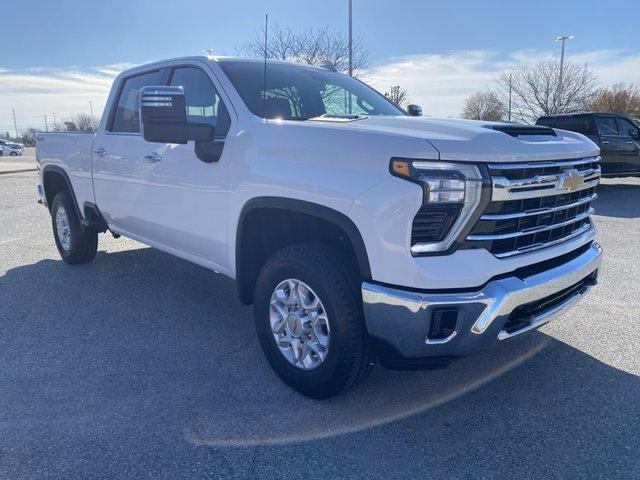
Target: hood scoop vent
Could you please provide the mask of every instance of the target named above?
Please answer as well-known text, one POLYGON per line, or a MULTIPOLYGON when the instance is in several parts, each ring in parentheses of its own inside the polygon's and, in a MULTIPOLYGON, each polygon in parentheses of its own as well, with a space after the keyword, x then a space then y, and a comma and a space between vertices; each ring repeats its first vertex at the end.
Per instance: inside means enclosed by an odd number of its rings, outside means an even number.
POLYGON ((492 125, 484 127, 505 133, 513 137, 530 136, 549 136, 556 137, 557 135, 553 129, 548 127, 521 125, 492 125))

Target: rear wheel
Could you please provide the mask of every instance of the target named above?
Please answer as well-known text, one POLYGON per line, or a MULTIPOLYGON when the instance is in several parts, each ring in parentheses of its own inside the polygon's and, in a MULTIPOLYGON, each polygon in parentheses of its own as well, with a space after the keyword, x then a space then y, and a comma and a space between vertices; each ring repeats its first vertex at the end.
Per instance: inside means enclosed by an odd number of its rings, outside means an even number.
POLYGON ((363 317, 357 276, 345 267, 345 263, 322 245, 305 244, 288 247, 278 252, 268 259, 260 274, 256 288, 254 304, 255 322, 260 343, 267 359, 274 370, 287 385, 307 396, 320 399, 330 397, 347 390, 365 378, 369 372, 372 361, 370 345, 363 317))
POLYGON ((81 224, 69 194, 65 191, 56 193, 51 206, 52 225, 55 242, 62 259, 69 264, 80 264, 90 262, 95 256, 97 251, 98 233, 96 230, 84 228, 81 224))

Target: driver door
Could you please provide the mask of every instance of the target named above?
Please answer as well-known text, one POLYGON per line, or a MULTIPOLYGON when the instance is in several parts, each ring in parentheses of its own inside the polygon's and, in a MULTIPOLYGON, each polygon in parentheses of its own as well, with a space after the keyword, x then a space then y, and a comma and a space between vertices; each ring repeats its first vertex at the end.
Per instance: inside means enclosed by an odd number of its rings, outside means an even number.
MULTIPOLYGON (((152 207, 145 214, 144 222, 152 229, 154 241, 188 254, 214 263, 223 268, 227 267, 226 235, 228 178, 229 159, 223 147, 221 157, 217 162, 205 163, 195 156, 195 143, 191 141, 186 144, 162 144, 147 142, 146 157, 153 158, 151 167, 142 184, 143 195, 152 207)), ((230 126, 229 114, 211 78, 203 66, 187 65, 173 68, 169 78, 169 85, 184 87, 187 117, 190 122, 207 123, 214 125, 216 142, 223 143, 230 126)))

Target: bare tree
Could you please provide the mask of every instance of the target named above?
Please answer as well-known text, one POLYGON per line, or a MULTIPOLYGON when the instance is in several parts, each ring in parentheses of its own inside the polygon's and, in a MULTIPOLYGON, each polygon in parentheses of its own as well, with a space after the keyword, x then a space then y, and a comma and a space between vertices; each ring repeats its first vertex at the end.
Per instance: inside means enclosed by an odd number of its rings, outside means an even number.
POLYGON ((629 84, 619 83, 607 88, 598 90, 595 96, 588 104, 588 109, 601 112, 612 112, 625 114, 634 118, 640 121, 640 89, 634 84, 629 84))
MULTIPOLYGON (((318 66, 331 62, 338 71, 344 72, 348 71, 349 52, 347 39, 340 33, 325 28, 313 29, 298 32, 288 28, 283 28, 276 24, 269 29, 267 53, 267 58, 306 63, 318 66)), ((366 70, 371 65, 371 57, 360 39, 353 39, 353 69, 356 76, 366 70)), ((238 53, 249 56, 258 57, 263 57, 265 53, 264 36, 264 28, 255 38, 238 49, 238 53)))
POLYGON ((94 132, 95 119, 92 119, 90 115, 85 113, 80 113, 80 114, 68 116, 61 121, 55 123, 49 128, 54 131, 94 132))
POLYGON ((408 94, 407 90, 399 86, 392 86, 389 90, 384 93, 385 97, 397 106, 401 108, 405 107, 408 101, 408 94))
POLYGON ((511 72, 505 72, 497 77, 499 99, 504 105, 511 85, 513 117, 518 120, 533 123, 540 115, 556 113, 565 113, 584 110, 594 94, 597 84, 597 79, 586 64, 576 64, 565 60, 561 94, 558 98, 559 68, 559 61, 543 61, 533 65, 525 65, 515 69, 511 72))
POLYGON ((499 121, 503 120, 505 112, 505 106, 494 92, 488 91, 483 92, 481 91, 473 94, 466 99, 462 116, 464 118, 476 120, 499 121))

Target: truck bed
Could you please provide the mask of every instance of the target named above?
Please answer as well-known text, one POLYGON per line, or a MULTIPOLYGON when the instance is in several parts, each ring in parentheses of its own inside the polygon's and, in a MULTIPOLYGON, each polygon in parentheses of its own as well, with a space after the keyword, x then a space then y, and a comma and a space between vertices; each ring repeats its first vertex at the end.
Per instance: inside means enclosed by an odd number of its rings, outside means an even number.
POLYGON ((41 133, 37 134, 36 160, 41 174, 46 169, 51 168, 62 169, 67 175, 72 185, 77 202, 81 209, 84 202, 94 202, 94 197, 92 185, 91 158, 94 139, 94 133, 59 132, 41 133))

